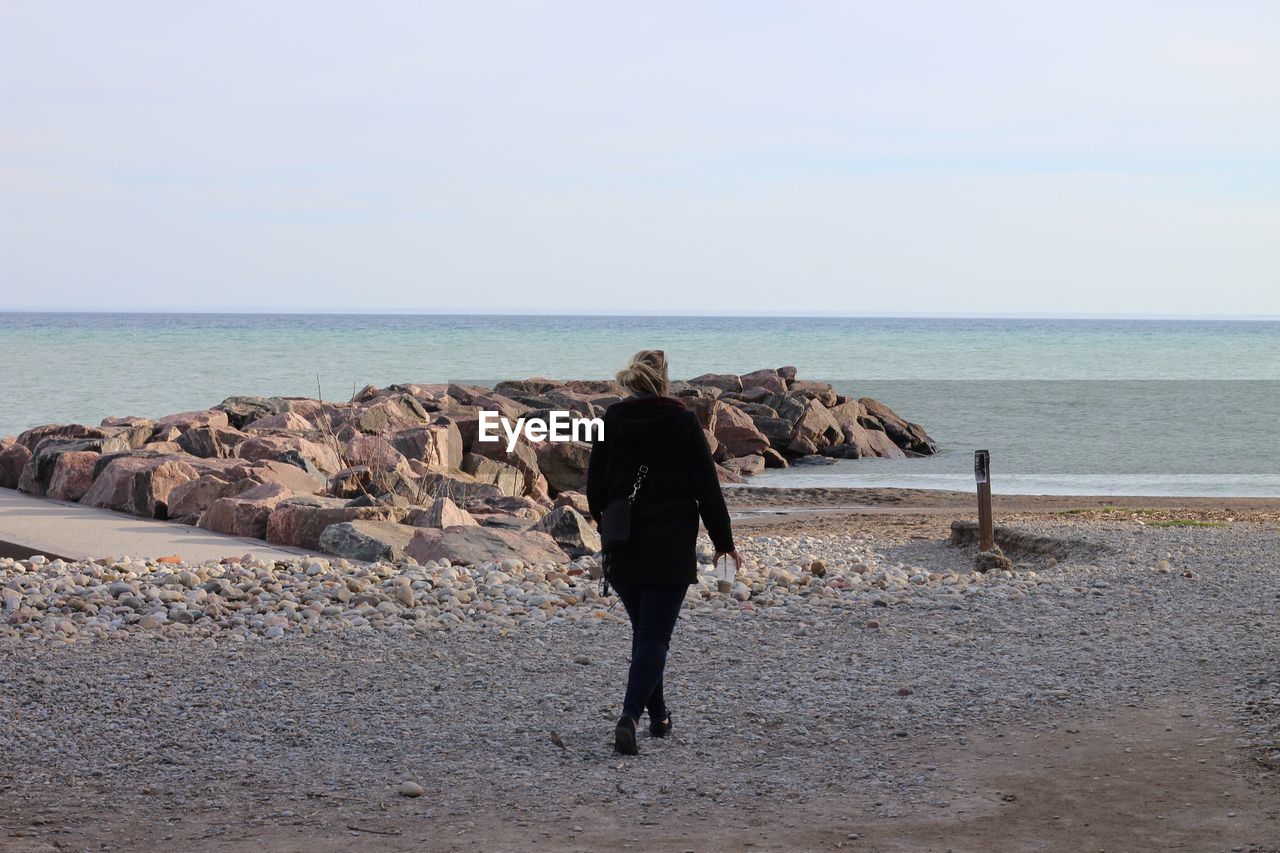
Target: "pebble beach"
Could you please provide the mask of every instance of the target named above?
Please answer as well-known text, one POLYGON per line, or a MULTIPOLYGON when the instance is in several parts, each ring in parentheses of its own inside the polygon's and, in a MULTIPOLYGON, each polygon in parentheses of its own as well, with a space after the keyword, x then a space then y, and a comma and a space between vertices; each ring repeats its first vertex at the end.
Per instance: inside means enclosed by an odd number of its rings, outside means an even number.
MULTIPOLYGON (((302 558, 289 562, 243 557, 195 564, 132 558, 0 561, 5 616, 0 635, 4 730, 3 827, 11 849, 137 849, 155 845, 213 849, 373 846, 379 849, 649 849, 655 836, 680 849, 804 846, 819 849, 917 849, 934 837, 991 849, 1069 837, 1190 844, 1219 833, 1226 849, 1274 850, 1280 746, 1280 652, 1275 633, 1280 575, 1274 507, 1240 521, 1166 520, 1144 514, 1027 512, 1009 523, 1060 556, 1010 554, 1013 571, 974 572, 974 548, 947 543, 947 517, 821 516, 785 509, 738 524, 744 567, 726 594, 709 577, 691 588, 673 643, 667 690, 677 724, 671 740, 642 739, 640 757, 623 759, 609 750, 630 640, 621 608, 590 579, 593 557, 542 566, 512 560, 467 566, 302 558), (1086 756, 1088 740, 1134 742, 1098 752, 1117 779, 1136 753, 1159 763, 1183 748, 1147 744, 1145 731, 1200 749, 1190 784, 1206 798, 1174 808, 1131 796, 1098 807, 1135 811, 1081 827, 1081 816, 1034 817, 1035 786, 1054 779, 1058 761, 1025 758, 1056 737, 1086 756), (1225 774, 1222 790, 1204 789, 1209 768, 1225 774)), ((1177 785, 1166 770, 1145 777, 1152 796, 1177 785)))

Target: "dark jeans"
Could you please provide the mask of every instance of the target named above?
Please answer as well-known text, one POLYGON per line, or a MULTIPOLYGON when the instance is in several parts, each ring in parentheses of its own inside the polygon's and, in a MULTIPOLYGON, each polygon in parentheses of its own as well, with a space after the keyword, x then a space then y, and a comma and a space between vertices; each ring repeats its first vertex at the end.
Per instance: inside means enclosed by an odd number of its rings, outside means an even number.
POLYGON ((615 587, 629 617, 632 627, 632 649, 627 688, 624 701, 623 714, 638 721, 646 707, 652 721, 664 720, 667 715, 663 692, 663 675, 670 639, 689 584, 647 584, 615 583, 615 587))

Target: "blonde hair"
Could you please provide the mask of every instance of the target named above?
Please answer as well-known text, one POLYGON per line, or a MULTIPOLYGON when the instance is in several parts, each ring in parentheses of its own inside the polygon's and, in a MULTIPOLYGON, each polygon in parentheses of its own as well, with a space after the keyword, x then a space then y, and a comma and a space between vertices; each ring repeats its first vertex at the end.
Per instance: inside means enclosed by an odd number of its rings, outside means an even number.
POLYGON ((668 368, 664 352, 660 350, 641 350, 633 356, 629 365, 616 374, 617 381, 624 387, 632 392, 649 393, 660 396, 666 396, 669 389, 668 368))

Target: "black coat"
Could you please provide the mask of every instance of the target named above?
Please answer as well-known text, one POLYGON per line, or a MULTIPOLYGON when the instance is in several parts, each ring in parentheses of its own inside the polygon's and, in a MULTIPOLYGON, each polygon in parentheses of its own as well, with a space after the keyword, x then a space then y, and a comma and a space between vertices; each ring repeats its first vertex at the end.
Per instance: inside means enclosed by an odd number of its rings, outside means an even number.
POLYGON ((613 500, 627 500, 641 463, 649 468, 632 507, 631 535, 627 545, 612 550, 609 556, 610 575, 615 581, 635 583, 693 583, 697 581, 696 540, 700 516, 717 551, 734 551, 731 526, 710 449, 696 416, 675 398, 637 395, 612 405, 605 411, 603 437, 594 442, 588 468, 587 495, 591 515, 599 522, 606 506, 613 500))

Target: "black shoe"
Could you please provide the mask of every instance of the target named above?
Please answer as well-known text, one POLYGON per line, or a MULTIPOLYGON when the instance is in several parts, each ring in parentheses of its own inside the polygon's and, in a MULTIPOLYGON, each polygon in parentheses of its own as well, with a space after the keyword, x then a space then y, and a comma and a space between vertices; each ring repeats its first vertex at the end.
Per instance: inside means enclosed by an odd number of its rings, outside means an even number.
POLYGON ((665 738, 672 728, 672 720, 669 711, 663 719, 656 720, 651 717, 649 728, 650 733, 653 737, 660 738, 665 738))
POLYGON ((621 716, 618 721, 615 728, 615 751, 629 755, 637 755, 639 751, 637 746, 636 729, 636 721, 628 716, 621 716))

